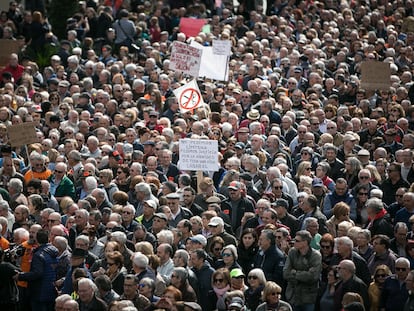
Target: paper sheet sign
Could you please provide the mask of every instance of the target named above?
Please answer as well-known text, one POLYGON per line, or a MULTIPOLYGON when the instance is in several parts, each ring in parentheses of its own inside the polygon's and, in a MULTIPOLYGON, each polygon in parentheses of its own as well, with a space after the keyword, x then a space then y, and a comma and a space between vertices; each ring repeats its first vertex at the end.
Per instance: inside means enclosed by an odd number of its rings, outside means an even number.
POLYGON ((218 171, 218 141, 214 140, 183 139, 179 139, 179 150, 180 158, 178 164, 180 170, 207 171, 218 171))
POLYGON ((174 41, 172 45, 171 55, 170 60, 170 69, 180 71, 193 77, 198 77, 200 65, 201 65, 202 50, 195 47, 192 47, 184 43, 178 41, 174 41))
POLYGON ((173 92, 178 100, 181 112, 191 111, 195 109, 204 103, 201 93, 197 84, 194 79, 185 85, 174 90, 173 92))
POLYGON ((231 55, 231 41, 229 40, 215 40, 217 39, 213 40, 213 54, 218 55, 223 55, 227 56, 231 55))
POLYGON ((179 27, 180 31, 184 33, 187 37, 196 37, 201 31, 203 27, 206 23, 205 19, 185 18, 181 17, 183 18, 180 18, 180 23, 179 27))
POLYGON ((199 77, 207 78, 222 81, 228 81, 228 59, 229 59, 228 55, 215 55, 213 51, 213 47, 205 47, 193 40, 190 45, 197 48, 202 49, 202 55, 200 68, 199 73, 199 77))

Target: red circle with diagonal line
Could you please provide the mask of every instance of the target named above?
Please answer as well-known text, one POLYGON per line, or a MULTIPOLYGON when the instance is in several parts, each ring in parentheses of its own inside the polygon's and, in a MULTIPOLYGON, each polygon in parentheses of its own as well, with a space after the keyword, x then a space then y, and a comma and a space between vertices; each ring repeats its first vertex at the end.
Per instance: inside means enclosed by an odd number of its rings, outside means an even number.
POLYGON ((181 93, 179 103, 181 108, 189 110, 193 110, 193 109, 197 108, 201 101, 201 95, 198 90, 192 88, 188 88, 181 93))

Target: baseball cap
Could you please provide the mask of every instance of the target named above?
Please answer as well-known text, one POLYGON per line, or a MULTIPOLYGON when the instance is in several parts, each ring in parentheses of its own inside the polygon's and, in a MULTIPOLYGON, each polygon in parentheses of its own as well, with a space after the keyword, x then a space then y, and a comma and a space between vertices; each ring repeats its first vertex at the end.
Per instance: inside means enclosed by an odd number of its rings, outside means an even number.
POLYGON ((234 268, 236 269, 232 269, 230 272, 230 277, 232 278, 236 278, 240 276, 245 276, 245 275, 241 269, 239 268, 234 268))
POLYGON ((224 226, 224 222, 222 218, 218 217, 212 217, 208 225, 209 226, 215 227, 220 226, 218 225, 224 226))
POLYGON ((245 144, 241 142, 237 142, 235 145, 235 148, 238 149, 242 150, 245 149, 245 144))
POLYGON ((323 185, 323 183, 321 179, 319 178, 314 178, 312 182, 312 187, 322 187, 323 185))
POLYGON ((207 244, 207 240, 203 235, 200 234, 190 237, 190 239, 193 243, 194 242, 198 243, 204 246, 207 244))
POLYGON ((155 213, 154 216, 155 217, 162 219, 166 221, 168 221, 168 220, 167 216, 163 213, 155 213))
POLYGON ((237 181, 232 181, 228 187, 228 189, 239 190, 241 189, 241 183, 237 181))

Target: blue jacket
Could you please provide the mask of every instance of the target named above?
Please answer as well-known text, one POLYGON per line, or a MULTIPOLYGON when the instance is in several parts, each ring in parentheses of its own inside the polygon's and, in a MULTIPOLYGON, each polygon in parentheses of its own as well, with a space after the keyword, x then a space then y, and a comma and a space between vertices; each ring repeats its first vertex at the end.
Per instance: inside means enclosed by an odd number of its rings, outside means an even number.
POLYGON ((40 302, 51 302, 55 300, 57 293, 54 284, 56 280, 56 272, 58 251, 57 248, 50 244, 43 244, 33 251, 33 254, 30 271, 19 275, 19 280, 28 282, 28 291, 32 300, 40 302))
POLYGON ((265 251, 261 250, 260 249, 255 258, 255 268, 261 268, 265 274, 266 280, 275 282, 278 284, 284 284, 283 273, 283 269, 286 261, 286 257, 283 253, 277 246, 274 245, 265 251))

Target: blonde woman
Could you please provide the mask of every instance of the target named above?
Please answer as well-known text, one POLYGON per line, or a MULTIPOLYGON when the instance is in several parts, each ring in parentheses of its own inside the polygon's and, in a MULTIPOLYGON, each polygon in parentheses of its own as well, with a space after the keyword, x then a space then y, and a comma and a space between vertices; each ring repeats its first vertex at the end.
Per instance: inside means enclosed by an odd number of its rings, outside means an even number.
POLYGON ((256 311, 272 311, 281 310, 292 311, 292 308, 290 304, 280 299, 282 291, 282 288, 276 283, 272 281, 268 281, 265 285, 262 294, 262 301, 264 302, 257 307, 256 311))

